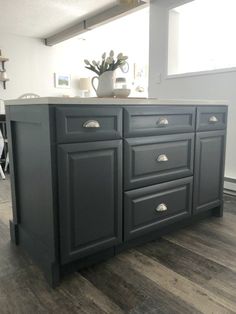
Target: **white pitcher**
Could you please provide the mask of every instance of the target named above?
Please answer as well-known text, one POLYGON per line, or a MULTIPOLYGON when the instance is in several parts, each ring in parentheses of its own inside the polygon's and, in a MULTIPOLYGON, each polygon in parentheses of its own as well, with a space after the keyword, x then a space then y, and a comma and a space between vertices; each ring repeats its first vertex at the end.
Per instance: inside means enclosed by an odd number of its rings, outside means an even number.
POLYGON ((93 77, 91 82, 94 89, 98 97, 113 97, 113 93, 115 78, 114 71, 107 71, 98 76, 93 77), (95 87, 94 82, 95 79, 98 79, 98 84, 97 88, 95 87))

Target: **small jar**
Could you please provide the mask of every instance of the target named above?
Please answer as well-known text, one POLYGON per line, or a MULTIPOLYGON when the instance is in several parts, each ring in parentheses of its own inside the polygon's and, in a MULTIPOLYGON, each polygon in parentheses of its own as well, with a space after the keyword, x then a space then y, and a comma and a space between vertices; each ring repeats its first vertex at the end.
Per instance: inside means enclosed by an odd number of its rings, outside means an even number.
POLYGON ((115 82, 114 87, 113 93, 114 97, 119 98, 125 98, 129 96, 131 91, 127 86, 126 79, 127 78, 122 77, 118 77, 115 82))
POLYGON ((126 78, 122 77, 118 77, 117 79, 116 77, 114 88, 117 89, 127 89, 126 78))

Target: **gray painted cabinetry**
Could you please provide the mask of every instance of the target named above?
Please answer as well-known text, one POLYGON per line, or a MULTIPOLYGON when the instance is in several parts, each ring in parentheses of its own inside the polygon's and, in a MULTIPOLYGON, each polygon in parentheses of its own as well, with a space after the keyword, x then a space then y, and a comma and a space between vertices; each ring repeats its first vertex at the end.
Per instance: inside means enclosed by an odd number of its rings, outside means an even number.
POLYGON ((158 237, 178 227, 210 215, 223 216, 223 205, 222 201, 227 110, 226 106, 123 105, 46 105, 35 105, 7 106, 7 118, 13 202, 13 219, 10 223, 12 240, 26 250, 38 263, 44 271, 47 279, 53 286, 57 285, 62 275, 100 261, 126 248, 158 237))
POLYGON ((58 173, 59 179, 59 203, 60 227, 61 259, 62 264, 93 253, 105 248, 113 246, 122 242, 122 140, 116 140, 114 141, 109 141, 69 144, 58 145, 58 165, 60 170, 58 173))
POLYGON ((216 131, 197 133, 196 138, 196 146, 195 167, 194 186, 195 190, 194 197, 194 214, 200 211, 202 211, 222 204, 222 191, 223 181, 224 161, 225 139, 225 131, 224 130, 220 131, 216 131))

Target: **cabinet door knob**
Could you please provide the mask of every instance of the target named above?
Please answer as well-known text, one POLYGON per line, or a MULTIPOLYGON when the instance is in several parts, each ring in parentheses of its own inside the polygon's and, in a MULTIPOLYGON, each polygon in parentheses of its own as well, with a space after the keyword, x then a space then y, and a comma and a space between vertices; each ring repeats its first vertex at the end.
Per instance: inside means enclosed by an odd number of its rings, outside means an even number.
POLYGON ((164 203, 159 204, 156 208, 156 211, 159 212, 163 212, 168 210, 167 205, 164 203))
POLYGON ((158 126, 163 127, 167 126, 169 123, 168 119, 163 117, 161 118, 160 118, 158 122, 157 121, 158 126))
POLYGON ((168 157, 164 154, 162 154, 158 156, 157 161, 160 162, 167 162, 168 161, 168 157))
POLYGON ((100 125, 98 121, 94 120, 90 120, 86 121, 83 125, 84 128, 100 128, 100 125))
POLYGON ((209 119, 209 123, 217 123, 218 121, 217 117, 215 116, 211 116, 209 119))

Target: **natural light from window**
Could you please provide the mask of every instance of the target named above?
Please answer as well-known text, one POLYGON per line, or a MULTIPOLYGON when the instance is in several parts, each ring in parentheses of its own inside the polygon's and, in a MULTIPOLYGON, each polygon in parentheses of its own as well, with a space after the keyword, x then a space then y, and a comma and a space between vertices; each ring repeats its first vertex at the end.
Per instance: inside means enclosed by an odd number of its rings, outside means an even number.
POLYGON ((226 69, 230 69, 236 67, 236 20, 235 16, 236 12, 236 0, 196 0, 173 9, 169 11, 169 29, 168 52, 168 75, 182 74, 186 73, 226 69))
MULTIPOLYGON (((116 69, 116 77, 125 77, 128 85, 132 89, 131 94, 132 97, 147 97, 148 93, 148 73, 149 51, 149 7, 144 8, 132 13, 110 22, 87 32, 79 36, 76 40, 80 48, 81 60, 87 59, 99 61, 99 60, 104 52, 109 53, 112 48, 116 55, 121 52, 128 56, 129 69, 128 73, 122 73, 120 69, 116 69)), ((81 75, 88 76, 94 76, 94 72, 88 71, 82 63, 81 75)))

